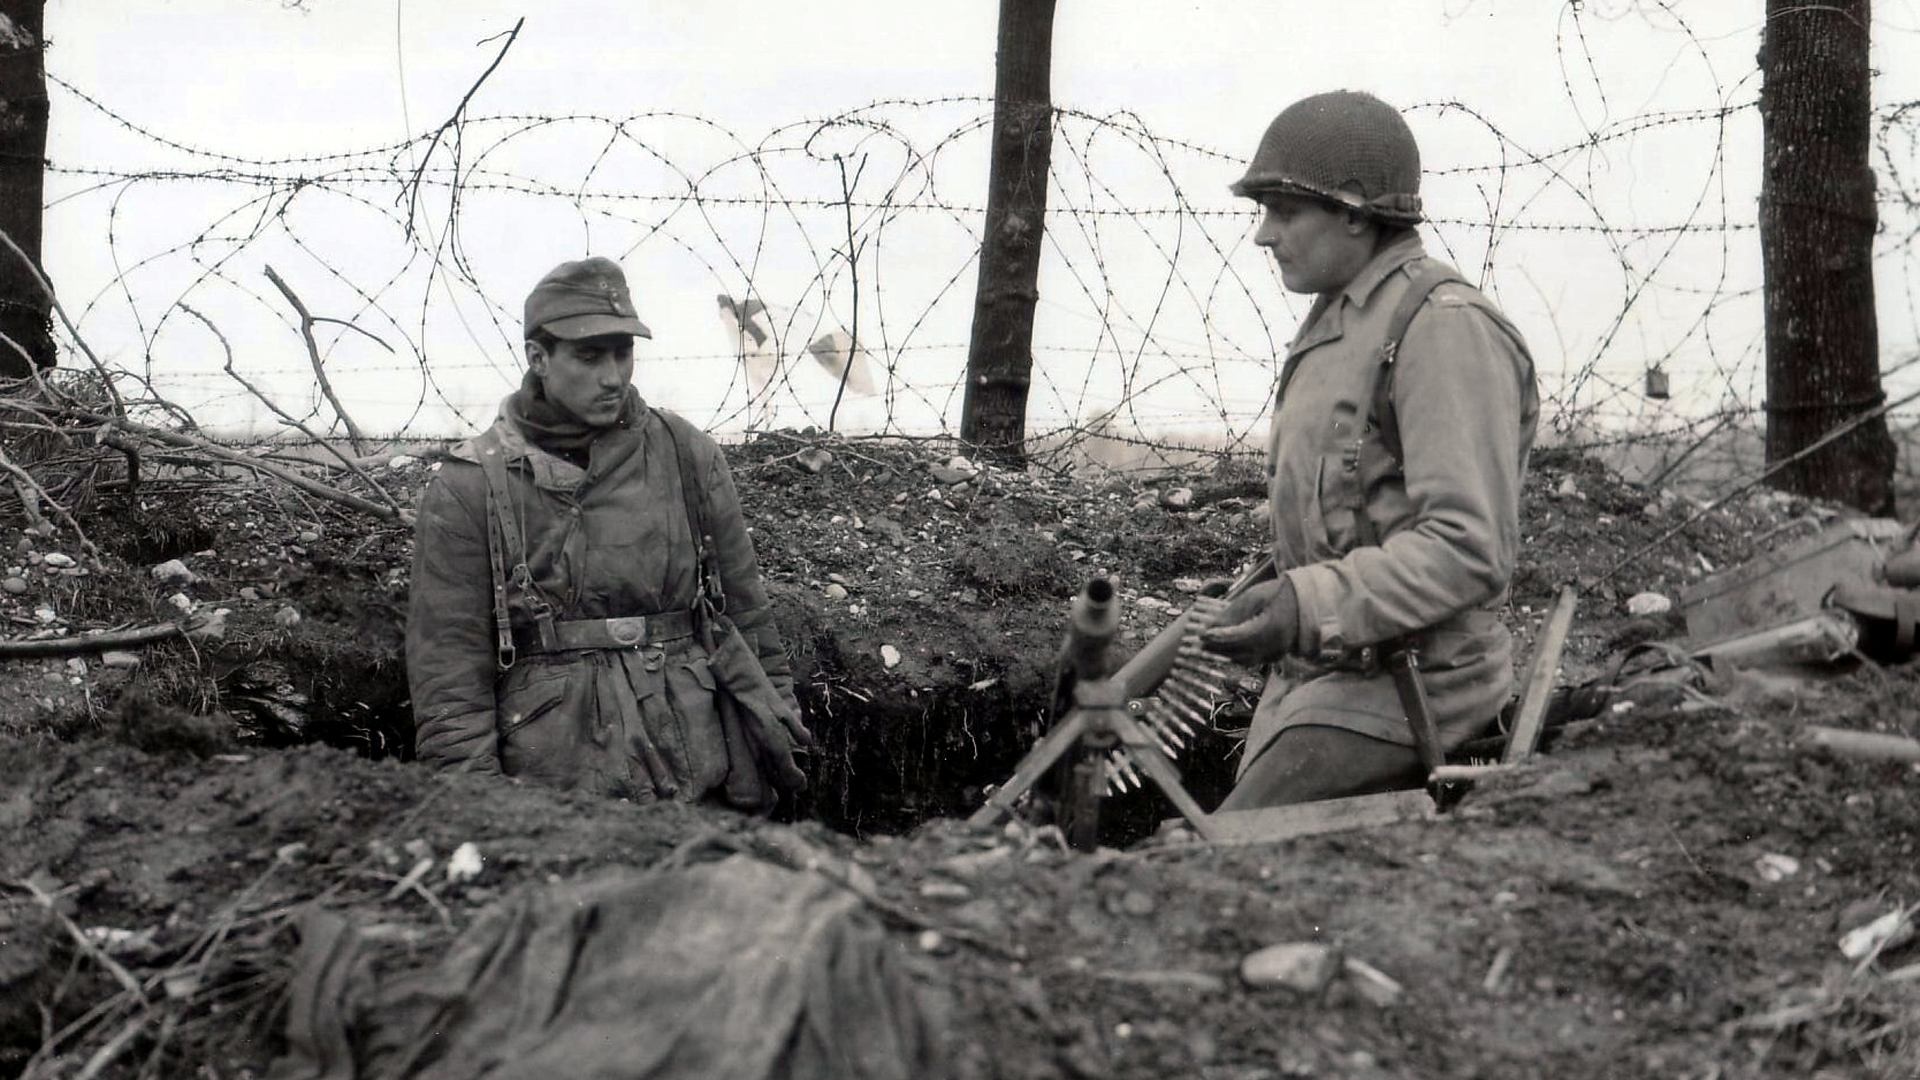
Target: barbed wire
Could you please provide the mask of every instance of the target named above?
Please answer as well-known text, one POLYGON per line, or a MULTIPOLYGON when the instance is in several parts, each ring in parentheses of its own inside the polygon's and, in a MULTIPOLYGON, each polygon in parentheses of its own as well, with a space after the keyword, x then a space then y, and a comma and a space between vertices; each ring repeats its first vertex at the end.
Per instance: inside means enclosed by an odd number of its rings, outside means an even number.
MULTIPOLYGON (((135 121, 100 88, 80 87, 53 70, 48 82, 111 136, 89 141, 85 159, 50 163, 48 212, 103 234, 111 273, 67 300, 79 327, 155 401, 231 438, 275 438, 283 424, 218 365, 212 333, 234 342, 240 366, 303 423, 341 429, 343 409, 363 428, 396 437, 457 437, 485 424, 519 377, 519 297, 548 264, 591 251, 624 261, 656 337, 639 374, 643 393, 718 431, 809 425, 880 435, 952 437, 959 427, 993 107, 990 97, 885 98, 749 134, 685 111, 466 114, 465 105, 432 131, 363 148, 268 157, 215 149, 135 121), (284 298, 263 284, 273 264, 317 312, 347 325, 320 340, 320 356, 340 389, 339 409, 318 394, 284 298), (848 396, 829 370, 835 363, 867 369, 873 392, 848 396), (758 307, 751 327, 727 323, 715 299, 758 307)), ((1562 87, 1573 129, 1529 144, 1488 108, 1452 98, 1407 106, 1427 145, 1428 244, 1497 298, 1533 343, 1553 437, 1669 480, 1676 459, 1701 475, 1723 465, 1699 441, 1752 429, 1765 413, 1755 184, 1759 171, 1757 68, 1725 80, 1671 3, 1641 5, 1684 39, 1683 57, 1707 74, 1698 100, 1623 114, 1593 55, 1613 26, 1568 3, 1559 28, 1562 87), (1632 162, 1658 160, 1660 199, 1644 198, 1632 162)), ((1304 309, 1249 240, 1254 214, 1225 190, 1244 154, 1160 131, 1131 111, 1096 112, 1054 109, 1054 148, 1028 433, 1049 448, 1155 467, 1201 454, 1255 454, 1278 363, 1304 309)), ((1920 283, 1914 264, 1920 202, 1909 181, 1920 146, 1920 102, 1891 101, 1873 110, 1881 279, 1894 347, 1911 344, 1920 283)))

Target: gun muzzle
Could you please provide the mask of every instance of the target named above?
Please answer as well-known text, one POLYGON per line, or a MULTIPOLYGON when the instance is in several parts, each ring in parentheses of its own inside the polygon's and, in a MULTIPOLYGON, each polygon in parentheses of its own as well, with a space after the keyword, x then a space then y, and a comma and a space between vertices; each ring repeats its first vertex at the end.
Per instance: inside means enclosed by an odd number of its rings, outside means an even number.
POLYGON ((1114 583, 1110 578, 1098 577, 1089 581, 1075 598, 1071 610, 1064 658, 1079 679, 1098 679, 1107 676, 1107 650, 1119 627, 1119 614, 1114 583))

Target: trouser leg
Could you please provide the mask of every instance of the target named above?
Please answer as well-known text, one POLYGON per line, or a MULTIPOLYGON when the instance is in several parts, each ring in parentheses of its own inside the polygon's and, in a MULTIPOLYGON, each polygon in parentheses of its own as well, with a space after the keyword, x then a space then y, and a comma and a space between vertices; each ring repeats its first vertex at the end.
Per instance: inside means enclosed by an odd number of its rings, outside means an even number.
POLYGON ((1301 725, 1286 728, 1264 746, 1217 809, 1221 811, 1243 810, 1420 787, 1426 778, 1417 750, 1333 726, 1301 725))

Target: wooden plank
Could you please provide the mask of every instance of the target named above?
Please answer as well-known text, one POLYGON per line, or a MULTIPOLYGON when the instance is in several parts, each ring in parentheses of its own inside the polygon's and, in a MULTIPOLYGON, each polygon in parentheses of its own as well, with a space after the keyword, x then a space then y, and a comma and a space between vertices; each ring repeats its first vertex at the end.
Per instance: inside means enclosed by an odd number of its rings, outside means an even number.
POLYGON ((1577 602, 1577 593, 1571 585, 1562 589, 1534 651, 1514 727, 1502 760, 1509 764, 1525 761, 1534 753, 1551 696, 1555 677, 1577 602))
POLYGON ((1410 790, 1358 796, 1251 810, 1214 813, 1207 818, 1211 840, 1217 843, 1264 843, 1413 821, 1432 820, 1438 815, 1435 804, 1424 790, 1410 790))

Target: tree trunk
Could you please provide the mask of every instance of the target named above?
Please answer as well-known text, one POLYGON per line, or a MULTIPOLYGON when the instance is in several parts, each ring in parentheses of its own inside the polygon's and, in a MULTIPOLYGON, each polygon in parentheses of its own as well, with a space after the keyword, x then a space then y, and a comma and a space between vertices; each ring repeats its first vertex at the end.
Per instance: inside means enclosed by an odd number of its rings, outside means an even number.
MULTIPOLYGON (((1870 150, 1869 0, 1769 0, 1759 63, 1764 77, 1760 103, 1765 143, 1759 232, 1763 249, 1767 386, 1767 465, 1784 461, 1839 426, 1882 403, 1871 251, 1877 218, 1870 150)), ((1892 515, 1896 449, 1883 416, 1875 416, 1832 443, 1779 471, 1773 483, 1790 492, 1842 502, 1875 515, 1892 515)))
POLYGON ((1049 176, 1052 124, 1050 92, 1051 38, 1056 0, 1001 0, 997 43, 995 105, 988 195, 960 436, 992 456, 1014 464, 1025 461, 1025 418, 1032 365, 1033 323, 1049 176))
MULTIPOLYGON (((43 29, 45 0, 0 0, 0 226, 37 265, 41 254, 48 105, 44 75, 43 29)), ((0 332, 27 352, 39 367, 51 366, 56 358, 50 328, 51 305, 29 268, 10 252, 0 249, 0 332)), ((25 358, 12 346, 0 340, 0 377, 19 378, 31 373, 25 358)))

